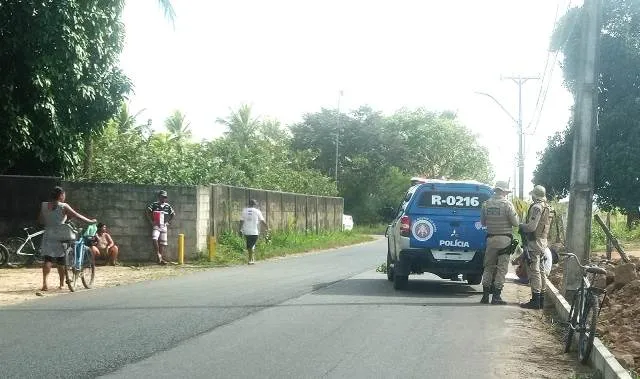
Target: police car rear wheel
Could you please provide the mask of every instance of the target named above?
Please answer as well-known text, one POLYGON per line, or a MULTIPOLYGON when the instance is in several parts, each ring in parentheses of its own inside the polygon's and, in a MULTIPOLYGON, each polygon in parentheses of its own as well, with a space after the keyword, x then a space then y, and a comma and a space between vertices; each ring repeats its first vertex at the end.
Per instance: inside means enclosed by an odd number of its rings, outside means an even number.
POLYGON ((389 281, 393 281, 394 279, 394 274, 393 263, 392 263, 390 254, 389 251, 387 255, 386 270, 387 274, 387 278, 389 281))
POLYGON ((474 274, 470 274, 466 276, 466 281, 467 279, 468 284, 472 285, 476 285, 481 283, 482 279, 482 275, 474 274))
POLYGON ((400 276, 395 274, 395 271, 394 273, 394 289, 399 290, 407 289, 406 288, 408 284, 408 276, 400 276))

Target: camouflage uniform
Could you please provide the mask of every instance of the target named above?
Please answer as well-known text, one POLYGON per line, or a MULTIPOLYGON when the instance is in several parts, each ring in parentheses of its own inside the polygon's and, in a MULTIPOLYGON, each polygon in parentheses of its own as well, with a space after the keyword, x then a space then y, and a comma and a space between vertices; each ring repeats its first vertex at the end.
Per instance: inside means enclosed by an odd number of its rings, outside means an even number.
POLYGON ((501 298, 501 293, 505 280, 508 269, 510 255, 508 249, 511 245, 512 239, 512 228, 518 225, 519 221, 513 205, 505 196, 509 191, 507 183, 503 182, 497 182, 495 188, 495 195, 483 204, 481 214, 481 222, 483 226, 486 226, 488 234, 487 243, 484 260, 484 269, 482 282, 483 288, 483 295, 481 303, 489 303, 489 295, 493 294, 491 301, 492 304, 507 304, 501 298))
POLYGON ((549 232, 551 221, 551 209, 546 200, 546 191, 543 186, 537 185, 531 193, 534 202, 529 209, 527 216, 526 223, 520 225, 521 230, 527 237, 526 247, 528 251, 530 260, 527 268, 532 295, 531 301, 520 305, 524 308, 533 309, 542 309, 544 302, 544 296, 543 292, 546 286, 546 277, 541 271, 541 260, 547 247, 547 237, 549 232))

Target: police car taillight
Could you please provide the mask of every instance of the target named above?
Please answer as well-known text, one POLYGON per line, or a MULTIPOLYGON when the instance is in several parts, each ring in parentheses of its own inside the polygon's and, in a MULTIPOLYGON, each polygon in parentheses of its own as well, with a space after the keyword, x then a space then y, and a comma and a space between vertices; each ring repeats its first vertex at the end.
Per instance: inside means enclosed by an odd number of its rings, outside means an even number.
POLYGON ((400 235, 405 237, 409 237, 410 233, 411 225, 410 218, 406 215, 401 217, 400 222, 400 235))

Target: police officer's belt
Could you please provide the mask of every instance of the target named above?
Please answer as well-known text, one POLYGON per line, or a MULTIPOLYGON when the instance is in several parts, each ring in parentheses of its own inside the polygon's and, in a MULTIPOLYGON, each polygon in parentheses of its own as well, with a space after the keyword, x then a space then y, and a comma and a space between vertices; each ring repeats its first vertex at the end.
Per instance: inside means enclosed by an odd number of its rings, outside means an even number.
POLYGON ((513 235, 511 234, 488 234, 487 237, 488 238, 492 237, 501 236, 507 237, 511 239, 513 239, 513 235))
POLYGON ((502 236, 510 238, 511 242, 508 246, 502 249, 500 249, 497 253, 498 257, 500 255, 507 255, 505 254, 511 255, 516 249, 518 245, 518 241, 513 239, 513 235, 511 234, 489 234, 488 233, 487 238, 499 236, 502 236))

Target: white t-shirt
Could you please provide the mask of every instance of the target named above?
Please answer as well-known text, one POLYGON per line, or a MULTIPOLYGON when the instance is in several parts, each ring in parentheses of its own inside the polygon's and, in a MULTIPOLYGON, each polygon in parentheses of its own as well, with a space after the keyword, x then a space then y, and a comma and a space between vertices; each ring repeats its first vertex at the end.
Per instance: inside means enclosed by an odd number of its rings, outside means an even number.
POLYGON ((241 220, 243 221, 242 228, 242 233, 245 235, 259 235, 260 233, 259 224, 260 226, 260 221, 265 221, 265 220, 260 210, 256 208, 245 208, 242 213, 241 220))

